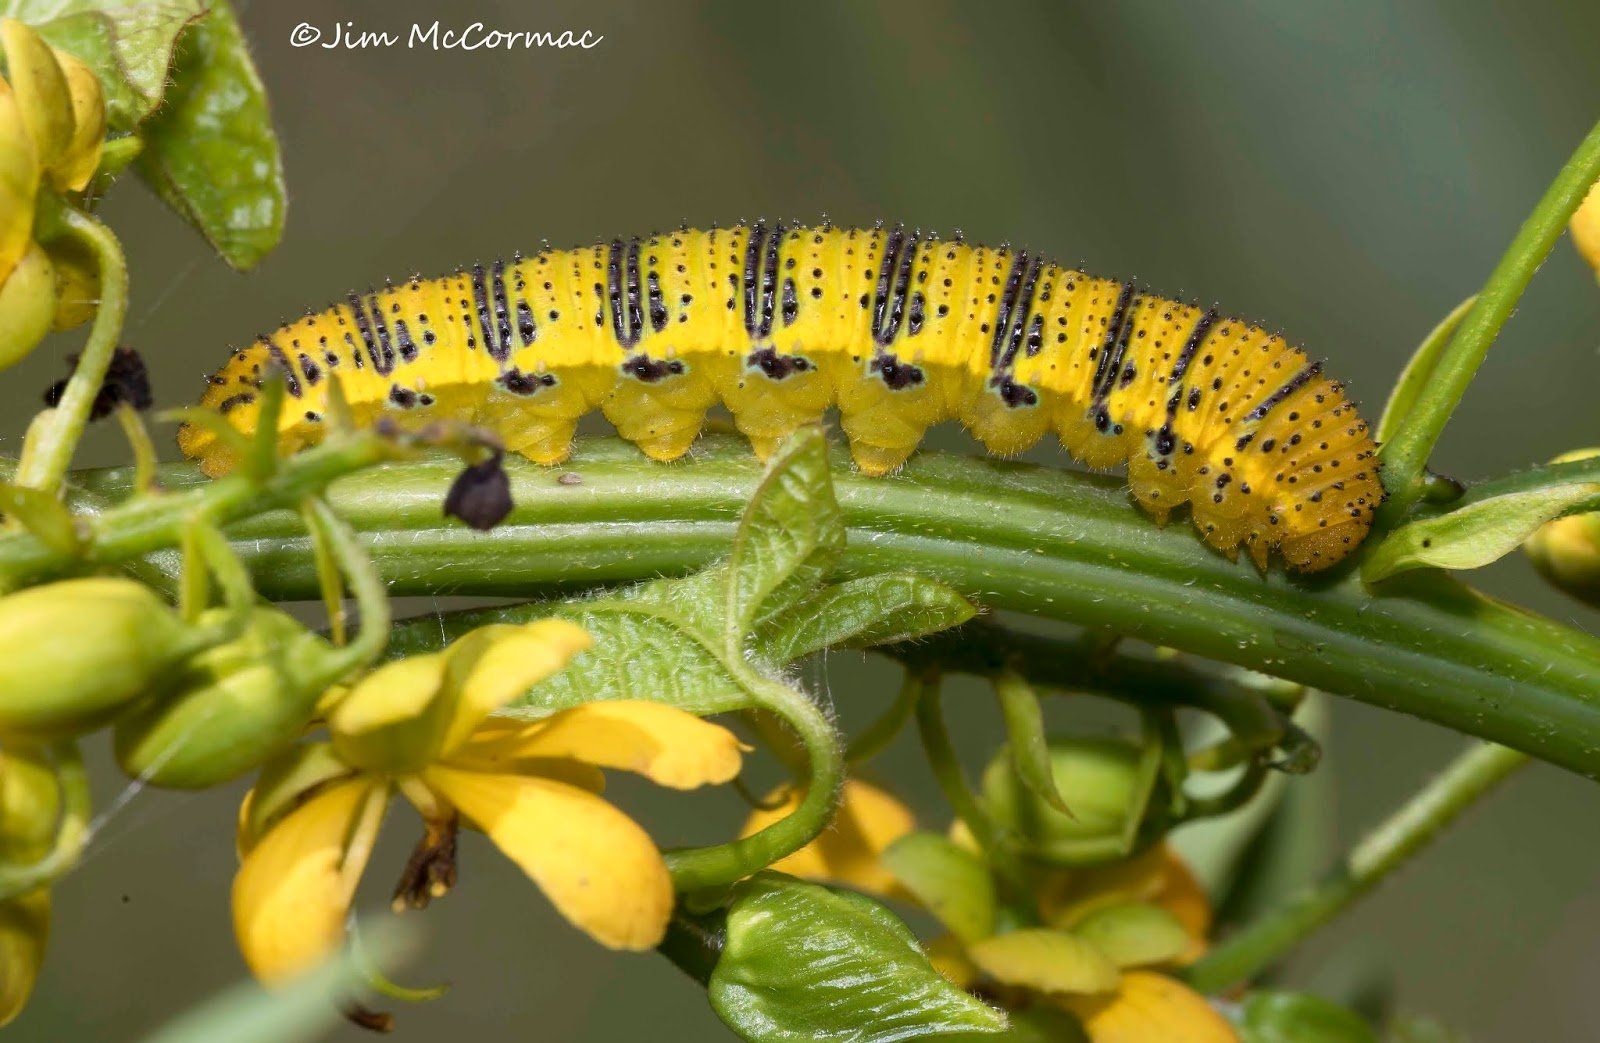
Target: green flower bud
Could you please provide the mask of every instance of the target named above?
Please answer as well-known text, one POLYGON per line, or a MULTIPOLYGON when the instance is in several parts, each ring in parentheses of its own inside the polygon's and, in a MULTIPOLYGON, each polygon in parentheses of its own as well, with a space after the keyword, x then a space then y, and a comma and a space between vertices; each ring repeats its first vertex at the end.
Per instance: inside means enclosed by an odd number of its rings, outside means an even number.
POLYGON ((1073 814, 1069 815, 1049 806, 1023 783, 1005 749, 986 768, 981 785, 985 804, 998 823, 1022 839, 1034 855, 1062 865, 1086 865, 1121 857, 1133 850, 1139 840, 1156 778, 1137 745, 1118 738, 1065 738, 1050 742, 1051 771, 1057 788, 1073 814))
MULTIPOLYGON (((1524 550, 1537 569, 1550 583, 1581 601, 1600 608, 1600 513, 1588 513, 1559 518, 1543 525, 1524 543, 1524 550)), ((1551 462, 1560 463, 1600 456, 1600 449, 1586 449, 1563 454, 1551 462)))
POLYGON ((62 795, 56 772, 50 763, 30 750, 10 750, 0 752, 0 863, 32 863, 45 856, 53 847, 62 811, 62 795))
POLYGON ((36 244, 30 244, 9 276, 0 287, 0 368, 8 367, 26 357, 50 331, 54 323, 59 299, 56 273, 49 256, 36 244))
POLYGON ((40 888, 0 903, 0 1028, 9 1023, 23 1008, 34 986, 47 944, 50 920, 50 897, 48 889, 40 888))
MULTIPOLYGON (((114 732, 114 752, 125 773, 159 786, 184 789, 206 788, 246 774, 289 746, 311 722, 323 689, 316 677, 332 652, 331 646, 280 610, 263 608, 254 611, 243 636, 200 653, 178 668, 155 695, 118 719, 114 732)), ((216 608, 202 616, 201 625, 222 623, 228 611, 216 608)))
POLYGON ((0 597, 0 734, 48 738, 75 735, 99 727, 146 690, 161 675, 203 643, 201 634, 190 628, 149 588, 126 578, 87 578, 61 581, 0 597))

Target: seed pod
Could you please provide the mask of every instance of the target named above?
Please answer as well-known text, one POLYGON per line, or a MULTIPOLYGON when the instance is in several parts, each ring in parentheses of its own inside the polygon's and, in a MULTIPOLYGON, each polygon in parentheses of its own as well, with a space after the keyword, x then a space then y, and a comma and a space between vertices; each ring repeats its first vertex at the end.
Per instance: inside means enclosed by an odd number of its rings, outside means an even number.
POLYGON ((1022 782, 1004 751, 992 761, 984 773, 982 786, 985 805, 998 822, 1026 841, 1031 852, 1051 862, 1067 865, 1092 864, 1127 855, 1139 841, 1156 778, 1136 745, 1119 739, 1071 738, 1053 740, 1050 745, 1051 767, 1056 786, 1073 812, 1070 816, 1048 805, 1022 782))
MULTIPOLYGON (((1559 518, 1543 525, 1524 543, 1524 550, 1537 569, 1550 583, 1581 601, 1600 608, 1600 513, 1588 513, 1559 518)), ((1600 456, 1600 449, 1584 449, 1564 454, 1552 462, 1561 463, 1600 456)), ((1596 223, 1600 226, 1600 206, 1596 206, 1596 223)), ((1590 199, 1600 199, 1599 192, 1590 199)))
MULTIPOLYGON (((197 789, 219 784, 249 772, 286 748, 309 725, 322 692, 321 685, 305 683, 333 651, 326 643, 279 609, 255 609, 249 626, 241 637, 199 653, 176 670, 158 693, 118 719, 114 731, 114 752, 125 773, 164 788, 197 789)), ((201 617, 201 624, 220 624, 227 610, 215 609, 201 617)))
POLYGON ((6 368, 26 357, 50 331, 54 322, 59 299, 55 270, 49 256, 36 244, 30 243, 20 260, 0 288, 0 368, 6 368))
POLYGON ((0 598, 0 733, 47 738, 75 735, 99 727, 141 694, 182 658, 203 646, 203 634, 189 628, 152 590, 134 581, 120 578, 87 578, 62 581, 29 589, 0 598))

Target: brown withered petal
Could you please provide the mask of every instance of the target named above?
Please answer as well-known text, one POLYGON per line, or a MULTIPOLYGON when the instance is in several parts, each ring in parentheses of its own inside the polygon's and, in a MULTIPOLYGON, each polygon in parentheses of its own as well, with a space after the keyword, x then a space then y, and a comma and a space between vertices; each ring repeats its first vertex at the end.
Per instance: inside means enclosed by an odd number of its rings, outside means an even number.
POLYGON ((443 514, 458 518, 472 528, 482 531, 490 530, 504 520, 513 507, 508 477, 503 466, 503 453, 497 452, 488 459, 465 468, 451 485, 444 502, 443 514))
MULTIPOLYGON (((125 403, 140 411, 148 410, 153 404, 153 396, 147 369, 141 356, 133 349, 123 346, 115 350, 102 385, 97 393, 90 412, 90 420, 99 420, 110 415, 116 406, 125 403)), ((70 378, 63 378, 50 386, 43 395, 45 404, 51 407, 58 406, 70 378)), ((67 357, 75 369, 79 356, 74 354, 67 357)))

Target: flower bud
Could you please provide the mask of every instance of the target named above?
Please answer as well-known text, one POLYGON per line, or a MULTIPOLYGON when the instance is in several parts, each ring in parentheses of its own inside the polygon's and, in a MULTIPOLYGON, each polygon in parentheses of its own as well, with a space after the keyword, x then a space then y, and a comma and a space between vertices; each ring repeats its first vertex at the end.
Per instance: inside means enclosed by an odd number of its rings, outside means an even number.
MULTIPOLYGON (((1600 513, 1588 513, 1559 518, 1542 525, 1524 544, 1524 550, 1539 572, 1552 584, 1570 595, 1600 608, 1600 513)), ((1600 456, 1600 449, 1584 449, 1564 454, 1552 462, 1561 463, 1600 456)), ((1596 222, 1600 226, 1600 207, 1597 207, 1596 222)))
POLYGON ((26 357, 51 330, 56 315, 59 298, 55 270, 47 253, 36 244, 30 243, 20 260, 0 288, 0 368, 6 368, 26 357))
POLYGON ((105 142, 106 130, 106 115, 103 91, 99 78, 85 63, 65 52, 55 49, 54 54, 65 78, 73 119, 73 133, 67 147, 52 170, 51 182, 60 191, 83 191, 95 174, 105 142))
POLYGON ((34 862, 48 854, 54 844, 61 816, 62 795, 56 772, 49 761, 24 748, 0 752, 0 863, 23 864, 34 862))
POLYGON ((97 265, 84 246, 76 240, 63 238, 51 242, 47 250, 55 271, 57 305, 53 318, 53 329, 57 331, 72 329, 92 318, 97 308, 100 286, 97 265))
POLYGON ((9 1023, 23 1008, 34 986, 44 955, 48 937, 50 918, 50 897, 48 889, 40 888, 0 903, 0 1028, 9 1023))
MULTIPOLYGON (((180 666, 161 687, 161 692, 118 719, 114 732, 114 750, 125 773, 158 786, 185 789, 207 788, 246 774, 283 750, 301 734, 314 716, 322 686, 305 682, 332 651, 329 645, 279 609, 255 609, 249 626, 241 637, 203 651, 180 666)), ((227 610, 215 609, 202 616, 201 625, 222 623, 227 610)))
POLYGON ((29 134, 15 95, 0 81, 0 285, 5 282, 28 249, 31 241, 40 170, 36 149, 29 134))
POLYGON ((61 581, 29 589, 0 598, 0 734, 58 738, 97 728, 145 691, 163 673, 198 646, 197 636, 153 591, 135 581, 119 578, 88 578, 61 581))
POLYGON ((1126 855, 1136 845, 1156 777, 1143 762, 1141 748, 1125 740, 1105 738, 1054 739, 1049 746, 1054 783, 1073 813, 1069 816, 1050 806, 1025 786, 1004 749, 990 764, 983 775, 982 788, 985 804, 998 823, 1024 840, 1032 853, 1051 862, 1067 865, 1087 865, 1126 855))
POLYGON ((52 48, 30 27, 14 18, 0 19, 0 40, 3 44, 10 78, 29 133, 36 146, 40 164, 47 168, 54 166, 72 144, 74 129, 73 101, 66 76, 52 48))

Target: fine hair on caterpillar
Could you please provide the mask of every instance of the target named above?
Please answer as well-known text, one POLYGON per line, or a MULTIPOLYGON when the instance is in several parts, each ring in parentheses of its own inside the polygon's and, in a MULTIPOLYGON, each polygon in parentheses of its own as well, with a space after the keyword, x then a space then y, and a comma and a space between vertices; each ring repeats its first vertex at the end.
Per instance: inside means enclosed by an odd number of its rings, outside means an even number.
MULTIPOLYGON (((713 405, 723 404, 762 458, 790 432, 837 407, 856 464, 871 476, 899 468, 933 423, 955 418, 994 455, 1015 456, 1053 430, 1073 457, 1094 469, 1126 464, 1132 496, 1159 521, 1186 502, 1205 541, 1232 555, 1242 546, 1262 568, 1275 548, 1292 568, 1313 572, 1339 561, 1364 539, 1383 494, 1369 427, 1319 362, 1257 326, 1013 250, 929 237, 902 229, 758 224, 692 229, 535 254, 355 294, 258 338, 211 376, 203 402, 246 433, 256 424, 260 378, 274 364, 282 369, 289 398, 277 432, 286 450, 320 439, 329 374, 336 373, 357 421, 455 419, 493 429, 509 451, 546 465, 567 457, 579 417, 596 410, 652 459, 672 460, 688 450, 713 405)), ((181 449, 214 476, 233 466, 225 444, 204 427, 188 424, 180 433, 181 449)))

